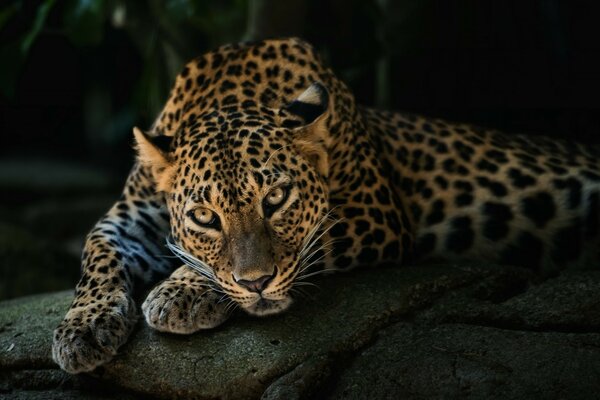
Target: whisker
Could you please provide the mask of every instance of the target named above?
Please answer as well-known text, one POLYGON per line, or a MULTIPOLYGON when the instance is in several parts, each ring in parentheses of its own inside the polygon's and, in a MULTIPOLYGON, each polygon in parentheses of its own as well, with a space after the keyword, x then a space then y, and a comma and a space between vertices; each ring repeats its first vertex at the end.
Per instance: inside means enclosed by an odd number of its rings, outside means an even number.
POLYGON ((306 274, 300 277, 297 277, 296 280, 303 280, 310 277, 335 271, 335 269, 325 269, 321 270, 306 274))
POLYGON ((193 256, 186 252, 183 248, 173 241, 170 235, 167 238, 166 244, 169 249, 188 266, 205 278, 209 281, 209 284, 214 284, 217 286, 210 286, 212 290, 218 292, 222 292, 222 290, 218 288, 218 284, 211 268, 205 263, 193 256))
POLYGON ((311 282, 294 282, 293 285, 294 287, 301 286, 307 286, 314 287, 320 290, 321 288, 317 285, 311 282))
POLYGON ((295 294, 299 297, 307 298, 309 297, 307 293, 300 289, 292 287, 289 290, 290 293, 295 294))
POLYGON ((227 294, 223 294, 219 299, 217 302, 219 304, 226 300, 230 300, 227 294))
POLYGON ((310 268, 323 261, 333 250, 330 246, 334 245, 339 239, 331 239, 324 243, 321 243, 321 239, 337 224, 345 219, 341 218, 336 219, 332 218, 334 212, 338 207, 336 206, 325 213, 307 235, 304 240, 299 252, 299 264, 294 276, 292 286, 302 285, 307 286, 313 285, 307 282, 300 282, 313 276, 334 270, 325 268, 325 269, 309 273, 310 268), (324 252, 315 259, 314 258, 320 251, 324 252), (326 222, 332 222, 325 227, 326 222))
MULTIPOLYGON (((332 252, 333 252, 333 249, 328 249, 327 251, 323 251, 325 252, 317 258, 313 260, 312 256, 303 260, 300 264, 300 266, 299 270, 302 271, 319 262, 323 260, 326 256, 332 252)), ((319 248, 313 253, 317 253, 320 251, 326 249, 320 248, 319 248)))
POLYGON ((293 144, 287 144, 289 145, 284 145, 279 148, 271 153, 267 159, 262 165, 261 168, 265 168, 268 163, 273 156, 278 152, 287 147, 289 147, 293 144))
POLYGON ((202 180, 196 172, 195 172, 193 167, 188 163, 184 161, 184 165, 188 167, 189 168, 191 173, 201 184, 202 180))
POLYGON ((319 240, 328 232, 338 223, 342 222, 344 219, 345 218, 341 218, 336 221, 334 221, 331 225, 326 228, 314 239, 313 238, 313 242, 317 242, 319 240))
POLYGON ((230 301, 225 307, 225 313, 228 314, 232 313, 237 307, 238 305, 235 301, 231 300, 230 301))
POLYGON ((315 296, 314 296, 299 288, 291 288, 290 291, 299 295, 299 296, 312 301, 315 301, 315 296))
POLYGON ((159 255, 156 257, 163 258, 179 258, 178 256, 174 255, 159 255))
POLYGON ((337 220, 333 220, 332 224, 328 227, 315 238, 314 237, 320 230, 325 221, 329 220, 333 211, 338 207, 336 206, 327 212, 319 221, 316 225, 309 233, 305 238, 303 244, 299 253, 302 258, 305 254, 314 244, 317 241, 326 233, 336 224, 344 220, 344 217, 337 220))
MULTIPOLYGON (((327 244, 321 246, 314 250, 311 254, 304 258, 302 262, 300 264, 300 268, 308 262, 313 262, 312 257, 314 257, 319 251, 326 250, 323 255, 318 258, 322 259, 325 256, 329 254, 333 251, 333 250, 334 249, 326 247, 328 246, 327 244)), ((333 240, 328 242, 329 244, 334 244, 329 242, 334 242, 337 240, 333 240)))

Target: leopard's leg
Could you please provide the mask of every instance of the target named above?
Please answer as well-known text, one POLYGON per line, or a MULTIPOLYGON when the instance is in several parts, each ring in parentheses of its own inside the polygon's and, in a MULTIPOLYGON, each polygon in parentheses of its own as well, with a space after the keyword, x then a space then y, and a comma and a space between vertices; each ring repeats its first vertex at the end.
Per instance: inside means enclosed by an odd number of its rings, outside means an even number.
POLYGON ((148 325, 159 331, 183 334, 189 334, 199 330, 213 328, 223 323, 228 317, 227 309, 232 300, 230 300, 206 278, 196 272, 186 265, 175 270, 169 278, 163 281, 152 290, 148 295, 142 306, 142 310, 148 325))
POLYGON ((122 197, 96 225, 87 238, 82 258, 82 276, 76 288, 75 299, 63 320, 55 330, 52 352, 54 360, 67 372, 74 373, 89 371, 111 359, 126 340, 136 320, 136 309, 132 296, 135 281, 149 283, 171 272, 173 259, 164 256, 168 253, 164 246, 169 227, 168 215, 161 194, 156 194, 148 170, 136 164, 129 176, 122 197))

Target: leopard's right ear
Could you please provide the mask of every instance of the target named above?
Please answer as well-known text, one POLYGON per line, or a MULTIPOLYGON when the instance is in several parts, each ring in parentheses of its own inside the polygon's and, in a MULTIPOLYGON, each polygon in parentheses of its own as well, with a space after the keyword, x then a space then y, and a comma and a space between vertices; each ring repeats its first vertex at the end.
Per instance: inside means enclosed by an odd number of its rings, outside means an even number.
POLYGON ((139 128, 135 127, 133 129, 138 155, 138 162, 143 165, 149 168, 153 176, 156 186, 157 191, 168 191, 171 186, 171 182, 175 171, 174 164, 170 155, 170 148, 173 138, 168 136, 162 136, 152 137, 143 132, 139 128))
POLYGON ((329 93, 323 84, 317 82, 313 83, 293 101, 281 108, 286 112, 298 118, 296 120, 282 122, 293 129, 293 143, 298 150, 311 162, 321 176, 326 177, 329 175, 329 158, 328 151, 332 141, 326 122, 331 114, 331 104, 329 93))

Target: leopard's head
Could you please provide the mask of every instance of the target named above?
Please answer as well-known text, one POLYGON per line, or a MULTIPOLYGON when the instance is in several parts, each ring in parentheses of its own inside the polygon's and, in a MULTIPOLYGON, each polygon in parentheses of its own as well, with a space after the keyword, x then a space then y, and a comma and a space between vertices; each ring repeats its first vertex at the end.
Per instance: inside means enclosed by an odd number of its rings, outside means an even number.
POLYGON ((319 256, 316 241, 328 213, 328 149, 331 139, 326 125, 331 110, 328 91, 320 83, 314 83, 293 101, 277 109, 262 107, 246 110, 242 107, 226 110, 213 110, 196 115, 172 138, 153 137, 134 128, 140 162, 150 168, 158 191, 164 192, 171 223, 171 247, 186 263, 209 281, 214 290, 220 291, 250 314, 267 315, 285 310, 292 302, 290 290, 309 264, 319 256))

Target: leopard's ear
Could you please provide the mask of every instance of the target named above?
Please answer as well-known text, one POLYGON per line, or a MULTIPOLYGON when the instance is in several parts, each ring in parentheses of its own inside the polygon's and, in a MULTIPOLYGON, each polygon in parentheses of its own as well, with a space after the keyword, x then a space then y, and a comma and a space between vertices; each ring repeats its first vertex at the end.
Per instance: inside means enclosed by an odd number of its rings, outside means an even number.
POLYGON ((294 129, 293 143, 299 150, 311 163, 323 177, 327 177, 329 173, 328 151, 331 140, 329 131, 326 123, 330 115, 330 97, 326 88, 321 84, 315 82, 310 86, 294 100, 282 108, 289 113, 295 118, 282 123, 294 129))
POLYGON ((134 126, 133 130, 138 154, 138 162, 143 165, 149 168, 153 176, 156 186, 156 191, 167 191, 169 190, 175 168, 169 154, 170 147, 173 137, 163 136, 152 137, 142 131, 138 128, 134 126))

